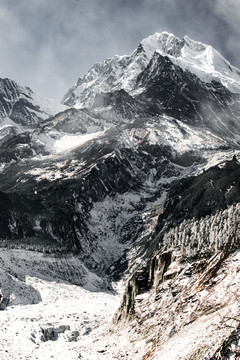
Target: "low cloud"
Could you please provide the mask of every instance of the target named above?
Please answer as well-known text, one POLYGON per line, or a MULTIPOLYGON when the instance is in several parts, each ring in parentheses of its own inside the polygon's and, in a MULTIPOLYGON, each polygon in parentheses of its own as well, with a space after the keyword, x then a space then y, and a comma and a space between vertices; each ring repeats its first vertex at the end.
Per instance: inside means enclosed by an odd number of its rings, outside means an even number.
POLYGON ((215 7, 216 11, 221 17, 228 25, 228 31, 224 35, 223 39, 225 42, 225 47, 226 51, 229 55, 234 64, 240 68, 240 62, 239 58, 240 52, 240 41, 237 41, 237 39, 240 39, 240 4, 239 0, 217 0, 215 7))

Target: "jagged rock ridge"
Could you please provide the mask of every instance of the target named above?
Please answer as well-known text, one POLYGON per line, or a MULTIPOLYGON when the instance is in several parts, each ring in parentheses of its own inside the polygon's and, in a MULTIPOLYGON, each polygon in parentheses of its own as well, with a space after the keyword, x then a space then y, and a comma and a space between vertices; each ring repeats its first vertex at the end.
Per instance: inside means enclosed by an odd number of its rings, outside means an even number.
POLYGON ((193 40, 186 36, 181 40, 169 33, 164 32, 162 33, 157 33, 143 40, 138 47, 131 55, 121 56, 117 55, 93 66, 83 78, 79 78, 73 88, 71 88, 63 98, 63 102, 69 106, 82 107, 93 104, 94 98, 97 93, 113 91, 121 89, 135 93, 141 92, 142 87, 137 85, 137 78, 144 70, 150 61, 157 53, 169 60, 173 64, 180 67, 185 72, 190 72, 206 83, 210 83, 215 80, 228 88, 231 92, 240 93, 239 81, 240 71, 235 68, 212 47, 193 40))
MULTIPOLYGON (((89 282, 95 288, 110 289, 112 281, 130 277, 121 307, 116 315, 114 328, 119 330, 123 324, 140 339, 145 339, 153 348, 143 359, 161 358, 173 347, 172 360, 181 354, 182 348, 176 346, 182 336, 184 345, 190 333, 198 328, 214 341, 208 342, 205 336, 201 344, 197 343, 182 355, 182 359, 205 359, 214 356, 231 333, 221 328, 229 317, 230 325, 236 327, 239 313, 238 301, 231 298, 231 292, 224 300, 224 294, 231 288, 234 295, 239 293, 233 279, 238 276, 239 260, 239 158, 240 120, 239 109, 239 71, 233 67, 213 48, 185 37, 181 41, 172 34, 161 33, 145 39, 130 56, 116 56, 94 66, 65 96, 64 101, 70 108, 52 112, 50 117, 38 117, 45 111, 33 103, 33 93, 28 89, 22 90, 12 82, 3 81, 2 141, 0 148, 1 245, 8 255, 9 247, 18 256, 26 250, 41 253, 50 253, 48 261, 54 261, 56 268, 62 265, 63 271, 57 275, 59 280, 85 285, 89 282), (217 323, 216 336, 206 330, 208 323, 217 323), (11 121, 11 132, 5 133, 5 120, 11 121), (218 319, 221 302, 223 311, 218 319)), ((8 269, 6 279, 10 279, 18 295, 18 284, 25 289, 28 298, 29 287, 18 283, 13 272, 8 269)), ((47 275, 37 260, 39 279, 45 280, 47 275)), ((2 303, 3 308, 11 298, 6 288, 2 303)), ((42 301, 37 292, 35 302, 42 301)), ((6 264, 2 261, 3 275, 6 264)))

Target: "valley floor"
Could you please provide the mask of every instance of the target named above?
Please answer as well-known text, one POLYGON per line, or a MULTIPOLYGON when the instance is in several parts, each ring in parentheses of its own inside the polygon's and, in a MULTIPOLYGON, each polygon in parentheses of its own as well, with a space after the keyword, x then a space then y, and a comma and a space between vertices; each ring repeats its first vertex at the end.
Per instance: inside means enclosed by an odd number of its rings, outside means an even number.
POLYGON ((0 360, 73 360, 80 359, 84 360, 141 359, 144 352, 144 342, 130 343, 127 335, 120 338, 109 332, 112 317, 120 303, 120 295, 107 292, 88 291, 79 286, 73 285, 66 282, 39 278, 35 276, 26 276, 25 281, 28 288, 39 294, 36 304, 17 304, 8 306, 5 310, 0 312, 0 360), (49 340, 55 334, 57 340, 49 340))
MULTIPOLYGON (((87 281, 84 287, 70 284, 67 280, 60 280, 60 266, 67 279, 77 263, 77 257, 56 257, 32 251, 0 249, 0 276, 1 292, 7 294, 9 289, 11 301, 5 310, 0 311, 0 360, 141 360, 145 359, 172 360, 184 360, 211 359, 215 352, 239 325, 240 313, 239 301, 240 251, 231 254, 213 276, 211 286, 196 292, 197 287, 213 269, 220 253, 207 260, 208 265, 203 272, 190 274, 191 264, 186 264, 186 269, 173 278, 159 285, 158 292, 161 296, 157 297, 155 291, 137 296, 135 307, 136 315, 146 317, 144 325, 140 330, 134 320, 127 324, 123 322, 112 325, 113 316, 120 304, 124 287, 120 283, 115 285, 115 293, 101 290, 103 284, 90 273, 83 278, 75 273, 75 281, 87 281), (179 331, 173 336, 168 336, 172 326, 172 313, 174 323, 179 325, 179 331), (179 296, 172 297, 168 292, 168 291, 179 290, 179 296), (152 347, 155 336, 159 345, 152 347), (165 319, 165 323, 161 326, 161 319, 165 319), (189 299, 188 291, 192 294, 189 299), (182 292, 180 288, 184 284, 182 292)), ((225 359, 239 359, 235 355, 239 349, 239 336, 236 344, 229 342, 230 356, 225 359)))

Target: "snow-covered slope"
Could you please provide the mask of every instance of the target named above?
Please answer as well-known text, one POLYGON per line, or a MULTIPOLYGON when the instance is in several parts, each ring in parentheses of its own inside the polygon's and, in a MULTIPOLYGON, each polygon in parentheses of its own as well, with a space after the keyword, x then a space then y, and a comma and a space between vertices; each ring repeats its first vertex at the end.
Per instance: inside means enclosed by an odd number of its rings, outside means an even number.
POLYGON ((177 65, 185 71, 187 70, 194 74, 207 84, 213 81, 218 81, 224 86, 234 93, 240 93, 240 75, 239 70, 234 67, 212 47, 193 40, 186 36, 181 40, 172 34, 164 32, 162 33, 156 33, 141 41, 138 47, 132 54, 121 56, 116 55, 93 66, 83 78, 79 78, 75 85, 66 94, 63 99, 64 104, 78 108, 92 105, 96 94, 103 92, 115 91, 121 89, 134 94, 142 90, 136 88, 136 81, 140 73, 145 69, 155 52, 159 52, 163 56, 168 57, 172 63, 177 65))
POLYGON ((59 112, 66 110, 66 106, 61 104, 56 101, 46 99, 34 93, 29 87, 25 87, 9 79, 0 79, 0 144, 21 132, 31 130, 37 127, 42 121, 59 112))
MULTIPOLYGON (((8 79, 0 79, 0 110, 1 120, 7 117, 14 118, 15 112, 19 111, 20 116, 21 107, 25 108, 25 111, 29 111, 29 113, 22 114, 22 116, 25 121, 29 118, 31 113, 40 119, 45 119, 53 115, 66 109, 67 107, 53 100, 44 98, 34 93, 29 87, 25 87, 19 84, 12 80, 8 79)), ((18 118, 20 125, 28 125, 33 127, 37 125, 37 121, 32 123, 30 118, 28 124, 22 123, 18 118)))
MULTIPOLYGON (((218 81, 224 86, 232 92, 236 93, 240 93, 240 73, 238 69, 233 66, 215 49, 211 46, 192 40, 188 36, 184 36, 183 40, 185 45, 181 48, 179 55, 173 54, 168 55, 171 61, 175 64, 179 66, 184 70, 187 70, 196 75, 203 81, 206 83, 210 83, 213 81, 218 81)), ((161 55, 165 55, 166 51, 163 49, 156 49, 161 55)))
MULTIPOLYGON (((142 41, 136 50, 129 56, 116 56, 95 65, 65 96, 65 103, 73 108, 48 110, 48 105, 28 90, 8 81, 2 81, 2 140, 0 144, 0 243, 2 250, 0 256, 0 306, 5 309, 3 320, 6 332, 0 341, 1 349, 15 360, 24 357, 33 358, 106 359, 152 359, 156 354, 164 357, 174 347, 173 358, 182 355, 181 337, 186 345, 186 360, 204 360, 206 346, 211 346, 211 354, 219 350, 223 340, 229 337, 229 328, 219 329, 224 322, 218 316, 220 293, 225 317, 238 316, 238 300, 223 296, 230 288, 236 293, 238 284, 232 282, 239 269, 239 242, 240 114, 239 73, 213 48, 186 38, 181 40, 168 33, 157 33, 142 41), (108 292, 119 288, 118 280, 127 287, 111 333, 106 331, 119 298, 108 292), (202 331, 203 349, 195 337, 187 337, 199 327, 202 331), (16 322, 16 328, 6 323, 10 318, 16 322), (201 292, 194 292, 196 283, 200 284, 201 292), (9 336, 16 336, 13 344, 9 342, 9 336), (88 300, 96 312, 87 308, 88 300)), ((235 319, 229 326, 237 326, 235 319)))
POLYGON ((77 257, 72 256, 64 258, 23 250, 1 250, 0 261, 0 281, 4 296, 8 295, 9 299, 8 307, 1 314, 1 324, 5 330, 1 331, 0 344, 0 360, 34 359, 75 360, 83 358, 87 360, 98 359, 105 359, 105 351, 110 343, 112 346, 112 352, 116 354, 121 350, 118 346, 113 344, 117 340, 116 336, 108 334, 111 316, 114 312, 119 302, 119 295, 106 290, 104 285, 97 277, 83 269, 77 257))

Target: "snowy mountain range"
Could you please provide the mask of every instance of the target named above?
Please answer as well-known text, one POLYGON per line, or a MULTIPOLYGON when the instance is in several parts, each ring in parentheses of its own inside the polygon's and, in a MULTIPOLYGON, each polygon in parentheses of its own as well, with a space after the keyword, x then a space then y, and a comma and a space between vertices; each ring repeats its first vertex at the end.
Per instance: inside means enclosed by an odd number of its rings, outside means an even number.
MULTIPOLYGON (((239 83, 240 75, 239 70, 234 67, 225 59, 212 47, 193 40, 186 36, 181 40, 169 33, 165 32, 161 33, 157 33, 143 40, 132 54, 123 56, 115 56, 94 65, 84 77, 78 79, 74 87, 69 90, 62 100, 64 104, 78 108, 86 107, 93 104, 96 94, 110 92, 122 89, 131 94, 138 94, 144 91, 144 84, 139 83, 139 75, 147 68, 151 59, 151 66, 154 67, 161 57, 169 59, 172 65, 175 65, 183 70, 195 75, 205 83, 218 82, 234 93, 240 93, 240 88, 239 83)), ((152 67, 151 71, 154 77, 154 70, 152 67)))
MULTIPOLYGON (((237 360, 240 316, 238 286, 240 262, 238 251, 239 246, 240 158, 240 72, 212 47, 193 40, 186 36, 182 40, 163 31, 144 39, 130 55, 114 56, 94 65, 65 95, 61 104, 40 98, 30 90, 8 79, 0 80, 0 244, 2 249, 0 259, 0 307, 13 316, 21 332, 20 341, 16 347, 7 342, 3 345, 4 359, 18 359, 22 356, 42 359, 48 356, 59 359, 59 353, 52 343, 53 339, 62 349, 68 347, 68 359, 165 359, 171 348, 171 359, 217 359, 220 353, 227 359, 233 354, 237 360), (111 310, 104 310, 105 317, 97 322, 90 309, 76 319, 77 300, 92 303, 98 301, 94 291, 100 292, 99 299, 103 297, 111 310), (61 291, 75 310, 68 308, 68 315, 60 319, 51 303, 51 296, 46 295, 47 288, 54 292, 52 302, 58 304, 61 291), (29 305, 38 312, 35 324, 26 327, 18 314, 18 305, 29 317, 29 305), (51 310, 52 319, 50 324, 45 310, 46 304, 51 310), (107 324, 112 318, 111 331, 106 333, 107 324), (201 334, 201 342, 189 334, 201 334), (67 290, 66 284, 73 286, 67 290)), ((9 335, 16 336, 15 331, 7 327, 9 335)), ((56 308, 63 312, 64 302, 56 308)))

